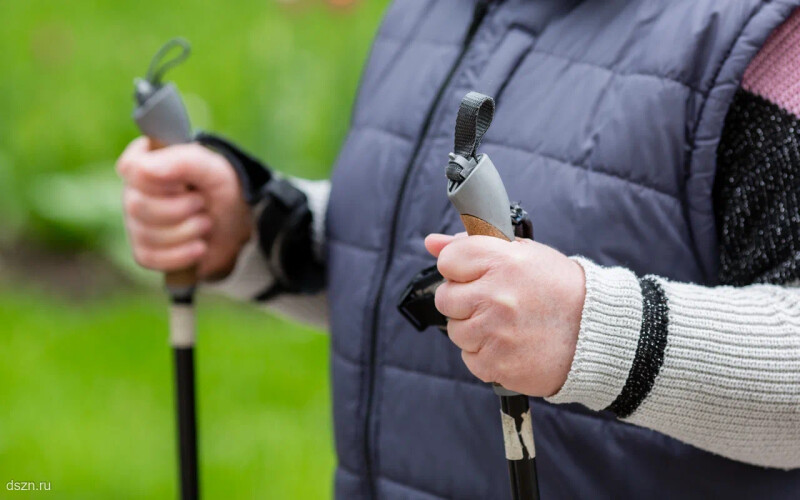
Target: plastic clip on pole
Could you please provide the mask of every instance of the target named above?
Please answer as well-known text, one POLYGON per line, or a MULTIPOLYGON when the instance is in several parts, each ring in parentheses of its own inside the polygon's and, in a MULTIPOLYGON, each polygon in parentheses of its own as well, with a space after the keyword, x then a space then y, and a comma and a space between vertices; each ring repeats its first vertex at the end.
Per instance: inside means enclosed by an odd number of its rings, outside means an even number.
MULTIPOLYGON (((170 343, 174 352, 176 397, 180 472, 181 498, 185 500, 199 499, 194 374, 195 325, 193 300, 197 280, 195 267, 165 273, 165 284, 170 300, 170 343)), ((151 140, 151 150, 191 141, 191 129, 186 111, 177 87, 171 83, 163 84, 161 78, 166 71, 188 57, 190 49, 188 43, 181 39, 173 39, 166 43, 155 55, 145 78, 135 80, 135 95, 136 105, 133 116, 139 128, 151 140), (173 48, 181 48, 180 52, 171 59, 165 58, 173 48)))
MULTIPOLYGON (((494 103, 493 98, 471 91, 462 100, 456 124, 455 147, 446 170, 448 181, 448 197, 458 211, 469 235, 487 235, 513 241, 515 237, 509 210, 510 204, 507 193, 501 178, 490 158, 485 154, 478 155, 477 150, 483 135, 488 129, 494 115, 494 103)), ((508 461, 513 500, 539 499, 538 480, 535 465, 535 449, 530 408, 527 396, 510 391, 497 384, 493 384, 494 390, 501 400, 501 414, 506 456, 508 461)))

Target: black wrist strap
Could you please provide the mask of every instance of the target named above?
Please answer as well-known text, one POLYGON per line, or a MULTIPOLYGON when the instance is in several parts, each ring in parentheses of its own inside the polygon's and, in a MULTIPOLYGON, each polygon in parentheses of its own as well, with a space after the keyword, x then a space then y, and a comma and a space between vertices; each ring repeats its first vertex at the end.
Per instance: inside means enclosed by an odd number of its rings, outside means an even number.
POLYGON ((454 148, 446 169, 446 175, 449 180, 456 182, 463 181, 477 162, 477 150, 485 133, 491 124, 495 108, 495 101, 490 97, 473 91, 468 93, 463 99, 460 106, 456 122, 454 148))
POLYGON ((299 190, 288 181, 284 179, 273 178, 270 182, 263 186, 260 195, 265 204, 258 222, 258 230, 260 243, 263 248, 273 248, 279 236, 284 232, 287 227, 296 228, 307 210, 307 198, 304 193, 299 190))
POLYGON ((223 137, 206 132, 199 132, 195 137, 196 142, 223 155, 235 171, 239 180, 245 200, 251 207, 263 202, 263 207, 256 223, 260 248, 266 257, 269 268, 276 281, 273 285, 259 295, 256 300, 265 301, 282 293, 314 293, 324 286, 324 267, 314 256, 312 232, 312 216, 306 195, 287 180, 274 176, 270 168, 223 137))
POLYGON ((491 97, 473 91, 468 93, 463 99, 460 106, 456 122, 454 149, 454 153, 468 159, 474 158, 483 137, 491 124, 494 115, 495 103, 491 97))
POLYGON ((196 142, 215 151, 225 157, 234 169, 241 185, 244 199, 250 205, 255 205, 260 200, 264 187, 272 178, 271 169, 258 160, 241 149, 230 141, 220 136, 202 131, 195 135, 196 142))

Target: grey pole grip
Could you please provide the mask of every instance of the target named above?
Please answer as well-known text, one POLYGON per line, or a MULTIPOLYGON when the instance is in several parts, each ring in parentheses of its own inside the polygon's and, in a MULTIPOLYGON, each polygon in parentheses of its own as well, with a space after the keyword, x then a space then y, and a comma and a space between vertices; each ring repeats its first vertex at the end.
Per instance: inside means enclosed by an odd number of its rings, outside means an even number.
MULTIPOLYGON (((177 144, 190 142, 192 135, 187 113, 178 89, 173 83, 168 83, 158 88, 154 88, 144 101, 135 108, 133 115, 134 120, 143 134, 147 136, 161 147, 177 144)), ((147 81, 137 81, 137 88, 145 86, 147 81)))
POLYGON ((458 211, 469 235, 484 235, 498 237, 512 242, 515 238, 509 210, 510 202, 504 185, 496 168, 488 155, 482 154, 474 167, 469 170, 464 181, 457 182, 451 180, 448 184, 448 197, 458 211))

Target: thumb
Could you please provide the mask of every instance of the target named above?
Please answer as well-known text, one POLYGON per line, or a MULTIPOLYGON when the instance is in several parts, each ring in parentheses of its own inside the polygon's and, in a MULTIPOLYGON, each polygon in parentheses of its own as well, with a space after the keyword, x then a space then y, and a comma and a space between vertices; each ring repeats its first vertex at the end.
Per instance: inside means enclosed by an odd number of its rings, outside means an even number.
POLYGON ((443 249, 456 238, 453 236, 443 234, 433 233, 427 236, 424 242, 426 250, 437 259, 443 249))
POLYGON ((179 186, 192 186, 202 190, 214 188, 224 177, 228 168, 227 161, 220 155, 198 144, 182 144, 152 151, 147 154, 143 164, 144 170, 143 174, 151 180, 159 183, 164 186, 170 185, 179 186))

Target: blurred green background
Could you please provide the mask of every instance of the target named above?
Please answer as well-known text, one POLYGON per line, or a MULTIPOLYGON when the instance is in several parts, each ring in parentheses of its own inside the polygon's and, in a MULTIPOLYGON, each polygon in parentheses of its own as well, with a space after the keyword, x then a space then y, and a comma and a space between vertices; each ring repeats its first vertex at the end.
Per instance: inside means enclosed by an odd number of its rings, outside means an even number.
MULTIPOLYGON (((86 0, 0 1, 0 50, 0 300, 0 497, 93 498, 175 498, 176 476, 170 351, 167 346, 165 309, 156 274, 136 270, 127 248, 120 215, 120 184, 114 173, 114 159, 137 133, 131 120, 132 78, 143 74, 155 50, 172 35, 190 39, 194 51, 188 62, 169 75, 183 90, 194 126, 223 133, 285 173, 312 178, 326 177, 345 134, 360 72, 387 1, 303 0, 218 1, 86 0), (6 491, 7 481, 50 481, 49 493, 6 491)), ((329 407, 327 336, 239 303, 204 296, 199 313, 198 376, 202 488, 207 498, 325 498, 331 495, 334 460, 329 407)))

